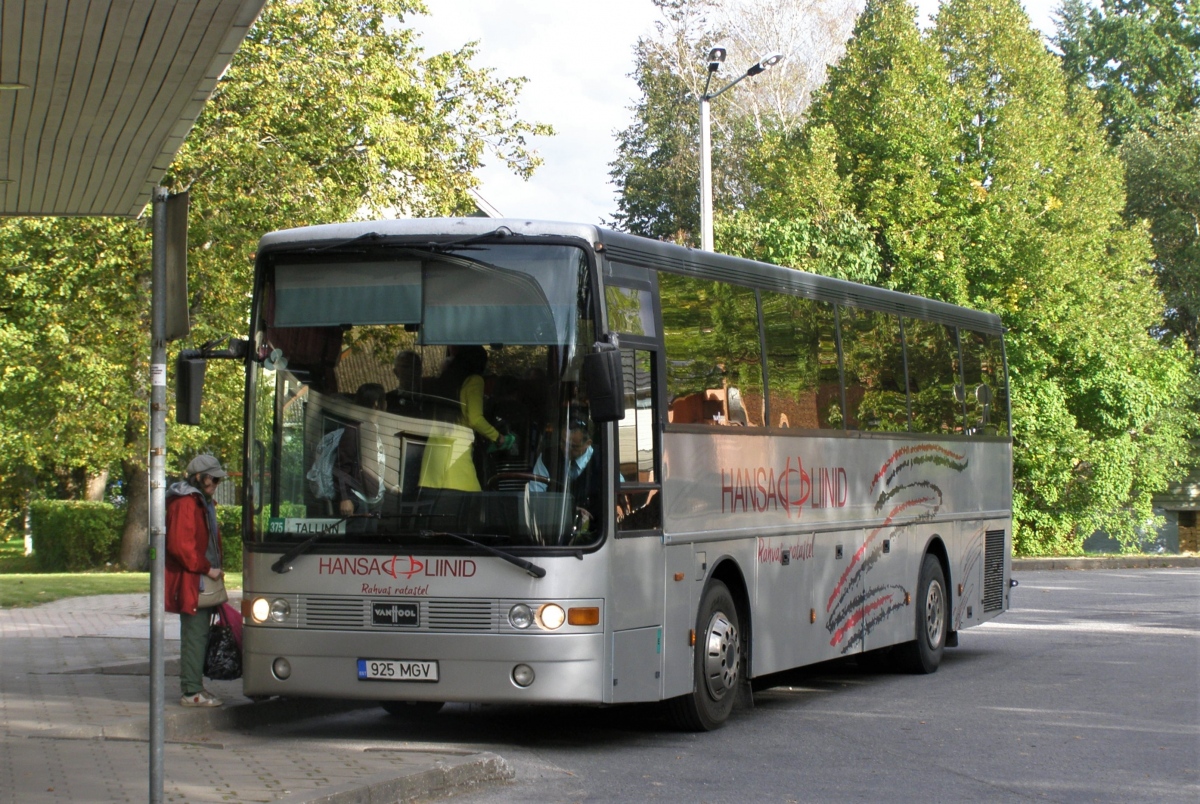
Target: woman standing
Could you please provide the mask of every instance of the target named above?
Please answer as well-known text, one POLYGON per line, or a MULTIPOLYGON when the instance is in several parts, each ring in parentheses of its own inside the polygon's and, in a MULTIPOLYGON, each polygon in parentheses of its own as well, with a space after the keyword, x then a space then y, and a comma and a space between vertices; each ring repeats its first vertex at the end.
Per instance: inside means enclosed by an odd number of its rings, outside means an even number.
POLYGON ((200 594, 206 583, 215 584, 223 578, 221 548, 213 496, 226 473, 214 456, 203 454, 195 457, 187 466, 187 478, 170 486, 167 493, 165 577, 165 610, 180 614, 181 653, 180 658, 181 704, 190 707, 217 707, 223 701, 203 688, 203 669, 211 618, 216 606, 199 608, 200 594))
POLYGON ((481 487, 473 458, 474 435, 478 433, 501 450, 511 447, 516 440, 512 434, 501 434, 483 415, 484 382, 483 373, 487 364, 487 352, 481 345, 458 346, 438 381, 440 393, 457 401, 460 412, 457 418, 457 428, 446 428, 447 432, 431 436, 424 450, 419 485, 426 488, 448 489, 479 492, 481 487))

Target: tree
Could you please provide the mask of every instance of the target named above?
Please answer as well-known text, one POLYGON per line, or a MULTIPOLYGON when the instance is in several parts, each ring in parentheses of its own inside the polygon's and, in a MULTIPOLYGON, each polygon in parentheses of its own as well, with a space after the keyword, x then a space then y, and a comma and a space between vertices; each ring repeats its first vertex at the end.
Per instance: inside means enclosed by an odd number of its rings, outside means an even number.
MULTIPOLYGON (((523 80, 499 80, 487 69, 473 67, 474 47, 426 56, 404 18, 424 10, 416 0, 296 0, 269 4, 248 35, 163 181, 170 190, 190 188, 189 273, 194 342, 247 332, 249 290, 257 237, 268 230, 363 217, 391 210, 414 214, 446 214, 470 209, 471 172, 490 153, 524 177, 539 164, 525 139, 549 129, 516 119, 512 102, 523 80)), ((139 221, 39 220, 0 223, 0 263, 6 269, 0 287, 0 354, 7 368, 0 377, 0 477, 13 477, 21 466, 36 475, 67 467, 99 468, 119 460, 124 464, 131 501, 146 499, 146 388, 149 238, 139 221)), ((201 427, 170 430, 168 467, 182 467, 195 449, 212 447, 234 471, 238 468, 242 388, 236 365, 218 363, 210 369, 201 427)), ((132 565, 144 556, 145 516, 129 513, 122 553, 132 565)), ((11 485, 6 508, 20 504, 11 485)))
POLYGON ((1182 337, 1195 355, 1200 355, 1200 335, 1195 324, 1200 311, 1200 236, 1197 232, 1197 122, 1200 117, 1200 0, 1105 0, 1095 9, 1078 0, 1070 0, 1063 9, 1056 41, 1063 54, 1063 67, 1072 83, 1092 89, 1101 103, 1110 141, 1121 145, 1127 171, 1127 218, 1131 223, 1146 219, 1149 224, 1156 256, 1153 264, 1160 290, 1167 302, 1160 333, 1168 339, 1182 337))
POLYGON ((1096 8, 1084 0, 1065 0, 1060 16, 1055 43, 1062 53, 1062 65, 1071 80, 1094 90, 1103 110, 1103 121, 1112 142, 1117 144, 1132 131, 1151 129, 1200 107, 1200 0, 1102 0, 1096 8))
POLYGON ((1162 309, 1148 267, 1151 252, 1145 228, 1125 223, 1122 166, 1106 144, 1097 106, 1086 91, 1071 88, 1015 0, 951 0, 942 7, 933 30, 920 33, 914 9, 902 0, 870 0, 842 61, 834 68, 802 131, 780 140, 779 152, 758 163, 763 173, 755 182, 769 198, 755 199, 754 208, 770 208, 776 220, 786 220, 789 205, 801 218, 823 209, 851 215, 872 231, 881 261, 880 284, 999 313, 1006 326, 1015 440, 1014 542, 1021 553, 1070 552, 1097 528, 1107 530, 1132 549, 1140 527, 1152 519, 1151 494, 1183 474, 1186 439, 1197 423, 1178 402, 1196 393, 1186 354, 1149 335, 1162 309))
POLYGON ((809 103, 810 95, 823 81, 826 64, 838 57, 859 0, 825 3, 814 0, 776 0, 755 3, 727 0, 653 0, 663 13, 653 35, 640 38, 635 48, 635 77, 642 95, 633 108, 634 123, 617 134, 617 153, 609 173, 620 189, 614 224, 625 231, 687 243, 699 240, 698 102, 705 88, 707 55, 713 45, 728 48, 725 71, 716 73, 709 91, 715 91, 770 52, 783 52, 785 61, 767 74, 741 82, 711 106, 714 203, 718 211, 730 212, 742 208, 754 191, 746 162, 762 139, 797 125, 809 103))
POLYGON ((1125 162, 1128 192, 1126 212, 1130 219, 1148 219, 1155 255, 1153 264, 1166 305, 1161 335, 1168 341, 1180 337, 1194 354, 1200 361, 1200 109, 1148 133, 1134 132, 1125 137, 1121 152, 1125 162))

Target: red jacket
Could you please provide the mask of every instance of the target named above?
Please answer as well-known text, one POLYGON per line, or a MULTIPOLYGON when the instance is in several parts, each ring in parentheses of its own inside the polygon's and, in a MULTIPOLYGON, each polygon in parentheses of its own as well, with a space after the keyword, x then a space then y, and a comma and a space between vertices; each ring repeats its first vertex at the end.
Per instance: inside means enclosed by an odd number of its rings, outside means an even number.
POLYGON ((209 540, 208 528, 202 491, 178 496, 169 496, 166 513, 165 606, 166 612, 196 614, 199 595, 199 577, 210 570, 212 566, 205 555, 209 540))

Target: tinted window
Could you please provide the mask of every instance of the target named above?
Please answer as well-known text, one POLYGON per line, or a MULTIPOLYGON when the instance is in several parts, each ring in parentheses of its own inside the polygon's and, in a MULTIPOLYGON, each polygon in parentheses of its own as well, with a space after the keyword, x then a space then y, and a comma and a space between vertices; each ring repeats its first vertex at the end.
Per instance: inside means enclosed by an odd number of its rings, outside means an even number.
POLYGON ((955 328, 919 319, 905 319, 905 338, 907 346, 908 386, 911 402, 913 431, 932 434, 949 434, 961 431, 962 408, 960 383, 958 367, 958 354, 955 328))
POLYGON ((906 432, 908 428, 908 403, 905 388, 904 357, 898 317, 886 313, 843 307, 839 312, 843 361, 847 429, 895 432, 906 432))
POLYGON ((636 335, 655 336, 651 292, 644 290, 609 286, 605 288, 605 296, 609 329, 616 332, 636 335))
POLYGON ((769 387, 768 395, 770 422, 772 426, 815 429, 842 429, 841 397, 834 310, 830 304, 794 296, 763 291, 762 300, 769 387))
POLYGON ((618 423, 618 458, 619 480, 616 505, 617 528, 620 532, 656 529, 661 526, 661 499, 659 493, 659 476, 657 468, 655 439, 656 435, 653 384, 653 354, 646 350, 622 350, 623 380, 625 416, 618 423))
POLYGON ((965 383, 966 421, 966 432, 970 435, 1007 435, 1008 394, 1004 379, 1001 339, 997 336, 961 329, 959 333, 963 356, 963 370, 965 383))
POLYGON ((668 418, 672 423, 699 423, 717 425, 763 426, 762 372, 756 296, 751 290, 721 283, 661 273, 659 278, 667 368, 668 418))

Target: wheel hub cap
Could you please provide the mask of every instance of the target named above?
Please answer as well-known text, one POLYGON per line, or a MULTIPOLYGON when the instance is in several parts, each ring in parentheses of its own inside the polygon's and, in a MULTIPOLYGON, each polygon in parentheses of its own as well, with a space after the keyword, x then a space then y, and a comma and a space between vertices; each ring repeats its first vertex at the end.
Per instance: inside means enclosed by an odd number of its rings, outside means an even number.
POLYGON ((710 695, 714 700, 719 700, 736 686, 738 674, 738 662, 740 650, 739 636, 736 628, 723 612, 715 612, 707 628, 706 636, 704 666, 707 688, 710 695))
POLYGON ((925 623, 927 640, 929 645, 936 648, 941 643, 945 622, 944 598, 942 586, 936 582, 929 584, 925 602, 925 623))

